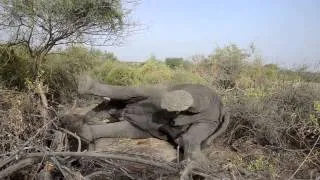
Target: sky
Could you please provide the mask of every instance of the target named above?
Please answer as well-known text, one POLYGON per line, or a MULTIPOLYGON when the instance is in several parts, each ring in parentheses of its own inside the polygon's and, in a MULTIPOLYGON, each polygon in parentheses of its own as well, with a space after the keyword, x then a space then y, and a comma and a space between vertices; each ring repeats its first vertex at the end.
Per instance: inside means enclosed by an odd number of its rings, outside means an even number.
POLYGON ((216 47, 222 47, 230 43, 234 43, 242 48, 246 48, 253 42, 263 57, 263 62, 268 63, 276 63, 280 65, 313 64, 320 61, 320 0, 206 0, 142 0, 130 17, 142 25, 143 29, 133 34, 127 39, 125 44, 119 47, 104 47, 103 50, 114 52, 117 57, 121 60, 128 61, 143 61, 152 55, 154 55, 161 60, 167 57, 178 57, 189 58, 194 55, 198 54, 207 55, 213 52, 216 47))

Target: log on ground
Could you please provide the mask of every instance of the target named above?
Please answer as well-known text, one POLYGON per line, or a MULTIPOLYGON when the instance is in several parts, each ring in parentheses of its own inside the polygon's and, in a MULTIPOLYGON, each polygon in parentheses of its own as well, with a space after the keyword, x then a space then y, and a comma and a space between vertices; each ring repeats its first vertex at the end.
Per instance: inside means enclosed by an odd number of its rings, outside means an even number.
POLYGON ((100 138, 100 139, 95 140, 94 145, 92 150, 98 152, 117 152, 124 153, 141 155, 149 157, 153 159, 155 159, 169 162, 173 162, 176 160, 177 154, 177 153, 174 147, 166 141, 161 140, 154 138, 140 139, 118 138, 100 138))

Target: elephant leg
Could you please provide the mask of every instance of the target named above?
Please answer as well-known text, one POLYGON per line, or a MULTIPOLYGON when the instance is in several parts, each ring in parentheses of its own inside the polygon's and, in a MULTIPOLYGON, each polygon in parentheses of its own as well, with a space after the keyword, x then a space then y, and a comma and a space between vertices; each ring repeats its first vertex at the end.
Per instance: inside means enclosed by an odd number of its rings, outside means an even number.
POLYGON ((137 139, 148 138, 152 137, 149 133, 142 130, 134 126, 130 123, 126 121, 120 121, 122 122, 118 122, 100 125, 90 125, 84 124, 81 128, 78 135, 90 142, 96 139, 101 138, 130 138, 137 139))
POLYGON ((139 87, 121 86, 117 86, 99 83, 99 82, 86 75, 79 78, 78 91, 81 94, 86 94, 104 97, 107 97, 111 99, 124 100, 128 100, 130 99, 139 97, 140 98, 147 98, 151 96, 154 96, 155 93, 159 94, 163 92, 165 89, 163 89, 155 87, 139 87))
POLYGON ((199 166, 208 165, 209 165, 209 161, 208 160, 202 152, 201 149, 201 144, 213 133, 214 133, 217 127, 217 124, 201 123, 196 123, 191 126, 184 134, 177 139, 177 142, 179 146, 183 147, 184 152, 183 157, 184 155, 184 160, 186 160, 187 164, 182 173, 180 177, 180 180, 191 180, 192 174, 193 169, 199 166))
POLYGON ((203 157, 203 155, 201 151, 201 144, 210 136, 214 133, 218 126, 217 124, 213 123, 196 123, 191 126, 186 132, 177 139, 177 144, 178 142, 179 146, 183 147, 184 153, 184 159, 196 160, 203 157))

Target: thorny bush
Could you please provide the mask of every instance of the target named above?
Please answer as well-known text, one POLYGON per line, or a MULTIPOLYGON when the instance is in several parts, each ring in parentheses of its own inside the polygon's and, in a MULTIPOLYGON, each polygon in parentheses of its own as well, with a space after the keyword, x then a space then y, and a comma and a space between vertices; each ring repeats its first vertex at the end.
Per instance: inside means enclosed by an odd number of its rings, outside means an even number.
MULTIPOLYGON (((30 137, 34 135, 37 131, 43 124, 40 115, 39 117, 40 111, 36 98, 31 95, 24 93, 8 90, 0 90, 0 143, 0 151, 1 155, 11 152, 17 149, 19 145, 21 145, 27 141, 30 137)), ((40 139, 34 139, 33 143, 42 143, 40 139)))
MULTIPOLYGON (((225 137, 228 141, 228 143, 232 145, 244 140, 252 140, 257 144, 272 152, 279 154, 282 158, 281 162, 286 166, 290 164, 290 168, 296 169, 309 152, 308 164, 312 166, 320 167, 320 142, 318 141, 320 134, 320 84, 298 83, 295 84, 285 84, 269 91, 263 96, 248 96, 244 90, 235 89, 225 92, 224 96, 226 104, 230 110, 230 117, 232 122, 225 137)), ((307 168, 308 166, 303 166, 307 168)))

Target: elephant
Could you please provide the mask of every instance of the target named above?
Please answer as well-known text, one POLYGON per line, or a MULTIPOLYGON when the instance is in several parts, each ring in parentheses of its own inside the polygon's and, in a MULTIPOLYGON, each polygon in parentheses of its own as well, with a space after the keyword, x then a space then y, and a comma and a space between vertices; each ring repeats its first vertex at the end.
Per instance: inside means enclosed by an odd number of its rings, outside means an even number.
MULTIPOLYGON (((79 87, 79 93, 84 94, 89 94, 97 96, 108 97, 109 101, 105 104, 102 103, 99 108, 94 109, 87 114, 93 114, 97 111, 104 110, 110 111, 117 118, 121 121, 105 124, 88 125, 83 119, 81 123, 77 123, 73 129, 80 136, 90 142, 96 139, 108 137, 111 138, 115 137, 126 138, 147 138, 154 137, 171 142, 173 144, 182 148, 184 152, 182 158, 193 160, 198 159, 202 149, 210 144, 218 136, 225 132, 230 122, 228 113, 225 109, 221 99, 213 90, 206 86, 198 84, 181 84, 163 88, 151 87, 135 87, 115 86, 94 82, 90 79, 86 84, 79 87)), ((69 117, 65 116, 64 121, 68 121, 69 117)))

